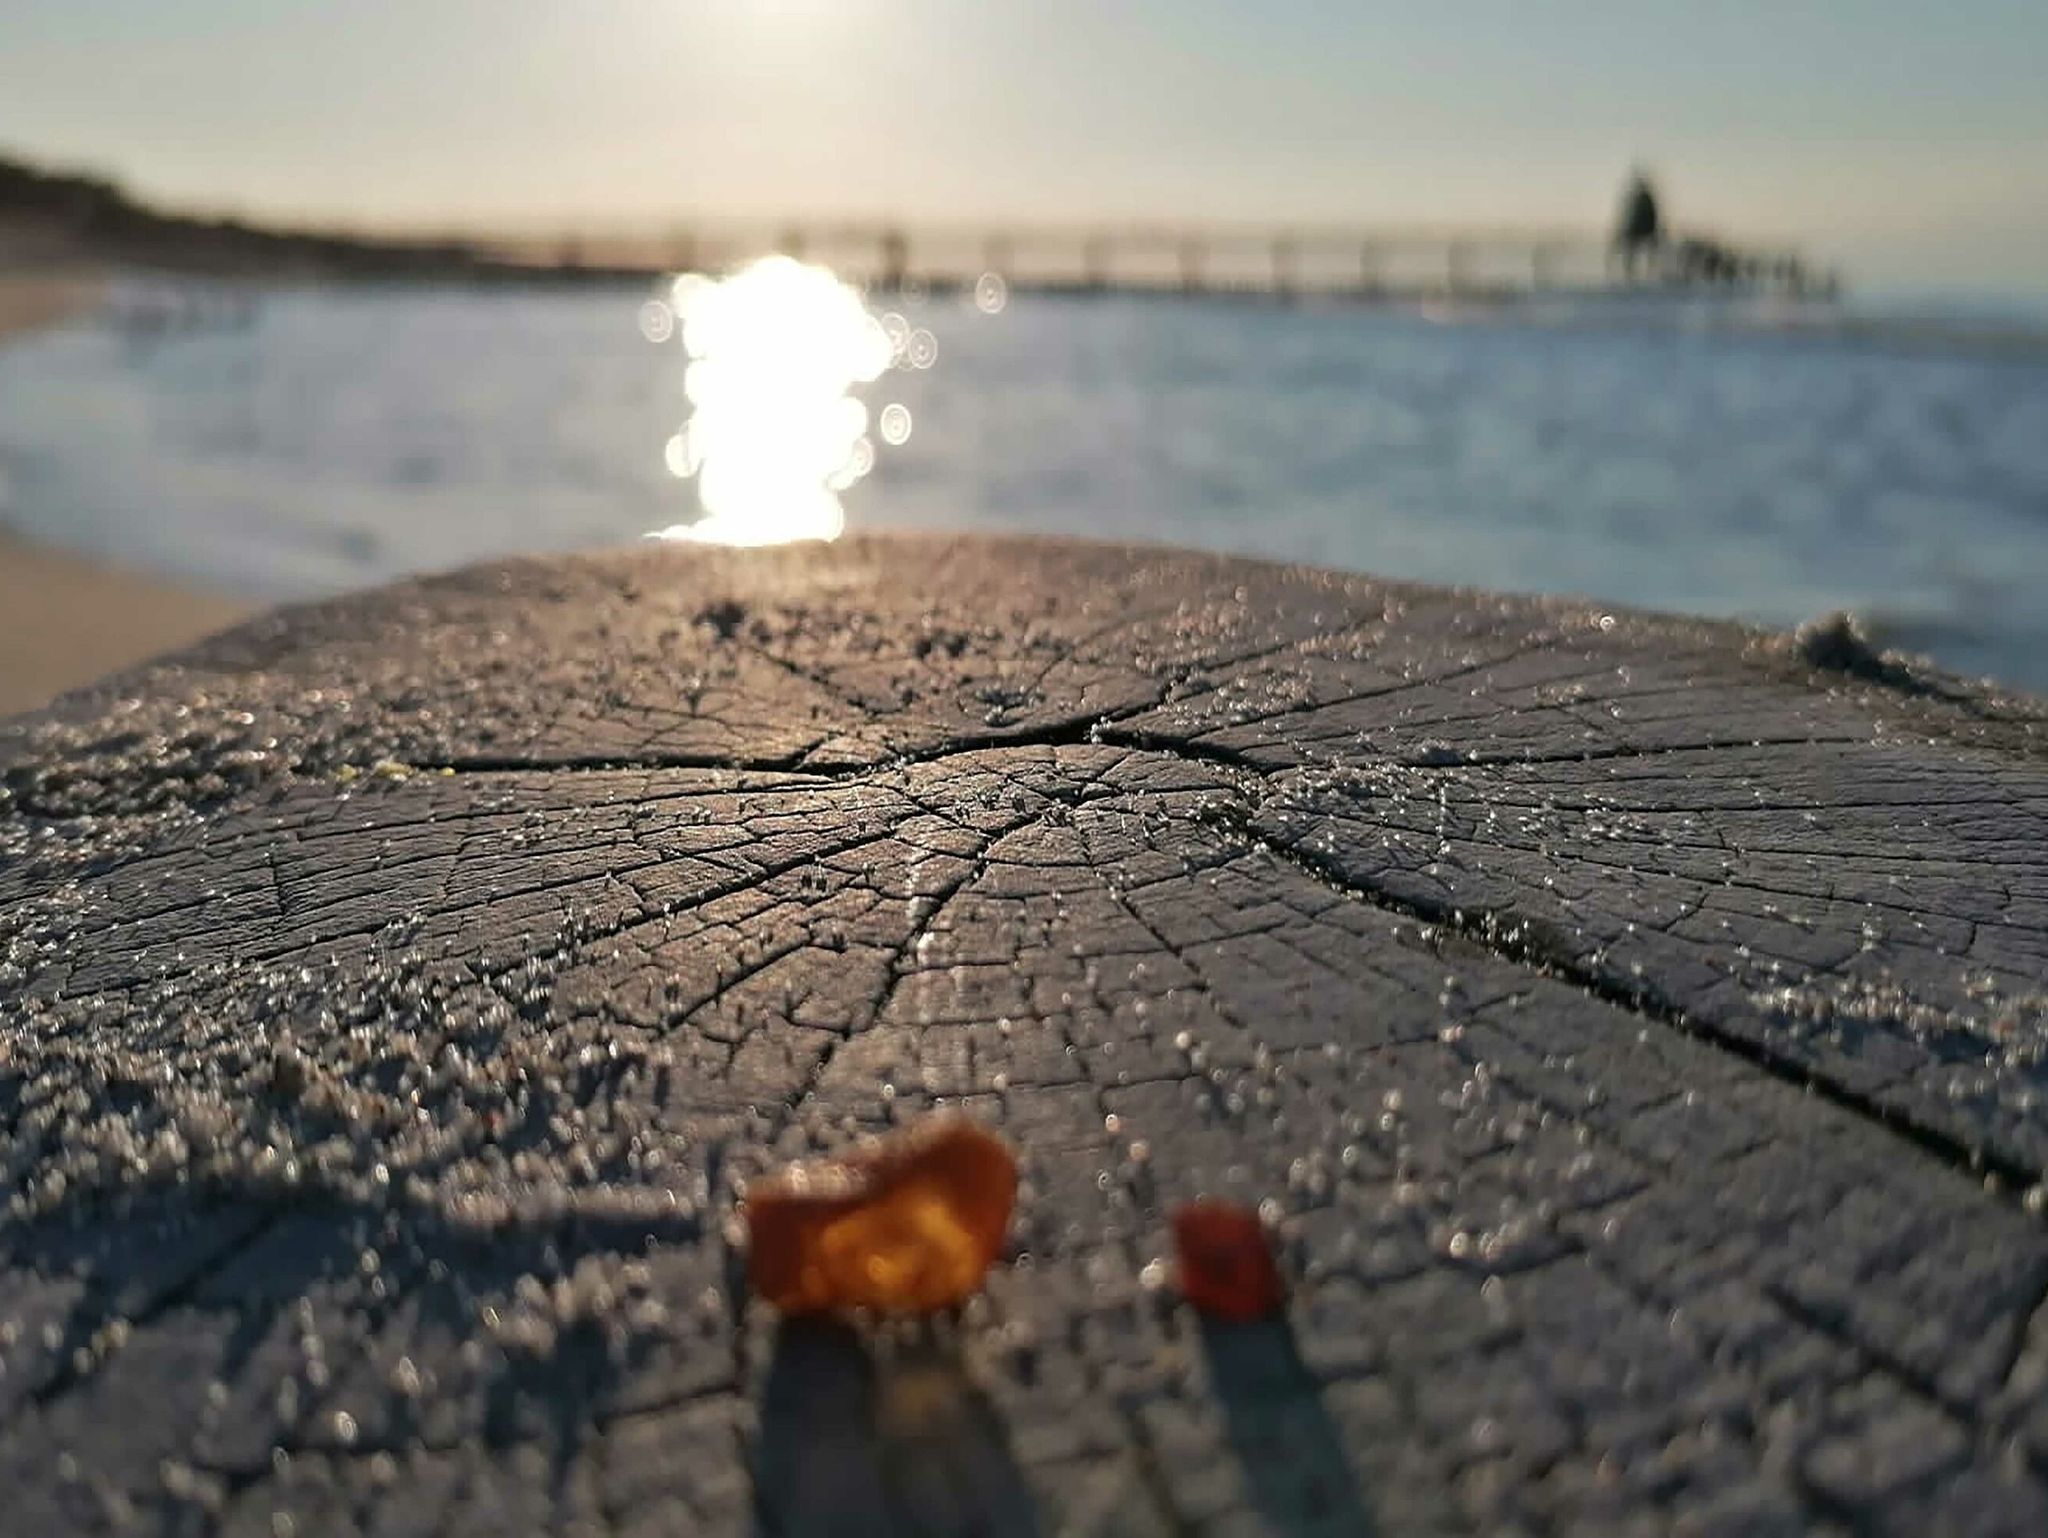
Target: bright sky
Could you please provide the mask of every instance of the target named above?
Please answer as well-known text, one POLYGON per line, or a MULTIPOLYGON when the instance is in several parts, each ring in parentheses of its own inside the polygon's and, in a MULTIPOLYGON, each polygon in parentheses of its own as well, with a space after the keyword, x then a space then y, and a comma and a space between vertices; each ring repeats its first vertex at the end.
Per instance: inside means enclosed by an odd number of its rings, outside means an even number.
POLYGON ((1156 216, 1606 225, 1623 171, 1638 158, 1659 173, 1673 218, 1748 240, 1791 239, 1871 285, 2048 291, 2048 0, 1013 0, 0 0, 0 148, 110 171, 147 196, 256 214, 447 226, 489 222, 670 226, 691 214, 839 213, 910 218, 1156 216))

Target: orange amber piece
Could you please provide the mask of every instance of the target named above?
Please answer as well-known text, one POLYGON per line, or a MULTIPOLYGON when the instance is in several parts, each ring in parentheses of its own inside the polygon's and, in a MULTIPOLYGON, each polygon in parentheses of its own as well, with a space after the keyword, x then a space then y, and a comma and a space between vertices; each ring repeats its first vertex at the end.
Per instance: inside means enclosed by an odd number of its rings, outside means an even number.
POLYGON ((749 1184, 745 1192, 750 1284, 760 1296, 787 1314, 864 1308, 890 1312, 928 1312, 959 1303, 975 1291, 1002 1248, 1015 1198, 1018 1171, 1005 1142, 963 1117, 944 1117, 864 1145, 843 1159, 802 1164, 749 1184))
POLYGON ((1284 1286, 1261 1221, 1254 1209, 1213 1199, 1184 1203, 1171 1215, 1182 1291, 1192 1305, 1203 1314, 1231 1321, 1257 1320, 1277 1311, 1284 1301, 1284 1286))

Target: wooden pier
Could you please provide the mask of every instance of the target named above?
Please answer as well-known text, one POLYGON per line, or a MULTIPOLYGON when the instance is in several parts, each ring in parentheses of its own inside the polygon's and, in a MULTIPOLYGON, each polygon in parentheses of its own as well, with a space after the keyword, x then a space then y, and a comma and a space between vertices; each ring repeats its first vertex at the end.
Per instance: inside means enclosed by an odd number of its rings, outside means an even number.
POLYGON ((664 234, 590 234, 480 242, 477 249, 489 258, 525 264, 621 271, 718 271, 773 252, 827 264, 855 282, 882 289, 961 289, 992 272, 1016 288, 1052 291, 1229 294, 1290 298, 1503 298, 1562 293, 1714 289, 1802 296, 1834 293, 1839 279, 1789 250, 1730 246, 1715 238, 1680 234, 1628 269, 1602 234, 1573 227, 1403 227, 1157 223, 1005 224, 987 227, 868 221, 700 221, 664 234))

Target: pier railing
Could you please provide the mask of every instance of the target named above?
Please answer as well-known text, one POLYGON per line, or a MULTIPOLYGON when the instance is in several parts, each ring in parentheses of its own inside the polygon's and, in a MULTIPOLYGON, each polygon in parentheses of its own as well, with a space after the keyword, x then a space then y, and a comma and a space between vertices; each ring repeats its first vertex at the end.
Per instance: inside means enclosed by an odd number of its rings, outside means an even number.
POLYGON ((1319 295, 1360 297, 1511 296, 1563 291, 1722 287, 1796 295, 1833 291, 1835 275, 1813 269, 1795 251, 1739 248, 1706 237, 1683 235, 1628 255, 1585 229, 1105 223, 944 226, 871 221, 773 221, 696 223, 662 234, 590 234, 484 242, 478 249, 493 258, 542 266, 657 271, 718 270, 773 251, 825 263, 854 281, 885 289, 970 287, 983 273, 995 273, 1014 287, 1082 291, 1236 293, 1286 297, 1319 295))

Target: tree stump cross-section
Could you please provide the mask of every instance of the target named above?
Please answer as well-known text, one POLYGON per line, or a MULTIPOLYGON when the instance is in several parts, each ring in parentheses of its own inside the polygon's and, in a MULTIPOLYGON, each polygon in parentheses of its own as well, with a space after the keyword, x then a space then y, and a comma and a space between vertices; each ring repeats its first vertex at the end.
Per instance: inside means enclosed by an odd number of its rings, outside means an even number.
POLYGON ((1043 542, 873 536, 754 554, 671 549, 498 565, 270 616, 0 727, 0 1136, 11 1184, 0 1236, 0 1528, 20 1534, 2006 1532, 2048 1531, 2048 1060, 2048 712, 1827 635, 1800 641, 1714 624, 1158 551, 1043 542), (960 1315, 918 1327, 784 1323, 745 1296, 732 1207, 750 1175, 949 1106, 985 1120, 1018 1148, 1026 1179, 1007 1259, 960 1315), (1251 1327, 1202 1324, 1162 1279, 1170 1207, 1202 1192, 1266 1205, 1295 1285, 1285 1317, 1251 1327))

